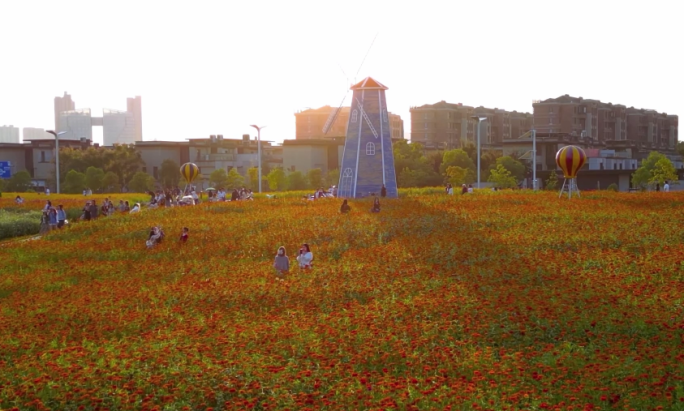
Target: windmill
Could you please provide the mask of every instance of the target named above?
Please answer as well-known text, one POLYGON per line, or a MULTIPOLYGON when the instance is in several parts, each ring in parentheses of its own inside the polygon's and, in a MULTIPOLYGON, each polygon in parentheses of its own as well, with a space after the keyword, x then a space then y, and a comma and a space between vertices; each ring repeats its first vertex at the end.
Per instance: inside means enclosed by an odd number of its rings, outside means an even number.
MULTIPOLYGON (((328 134, 334 125, 341 112, 343 108, 344 103, 349 94, 350 88, 346 92, 340 104, 337 108, 333 108, 328 117, 322 131, 324 135, 328 134)), ((359 67, 354 77, 354 81, 350 84, 356 84, 356 79, 367 57, 370 52, 377 37, 378 33, 377 32, 359 67)), ((344 71, 340 65, 342 71, 349 84, 349 78, 344 71)))

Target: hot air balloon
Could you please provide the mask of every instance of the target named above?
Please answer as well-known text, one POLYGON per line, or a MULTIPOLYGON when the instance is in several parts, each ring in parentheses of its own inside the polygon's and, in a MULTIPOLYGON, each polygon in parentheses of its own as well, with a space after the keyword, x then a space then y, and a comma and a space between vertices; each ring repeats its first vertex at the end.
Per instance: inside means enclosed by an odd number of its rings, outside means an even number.
POLYGON ((567 190, 568 194, 568 198, 571 198, 573 193, 577 193, 578 197, 581 195, 577 187, 576 181, 577 173, 585 163, 587 158, 586 153, 579 147, 570 145, 561 148, 556 155, 556 162, 563 172, 564 176, 564 182, 559 197, 567 190))
POLYGON ((199 168, 196 164, 192 163, 184 163, 180 168, 180 172, 181 176, 185 179, 186 183, 186 190, 188 185, 198 176, 200 172, 199 168))

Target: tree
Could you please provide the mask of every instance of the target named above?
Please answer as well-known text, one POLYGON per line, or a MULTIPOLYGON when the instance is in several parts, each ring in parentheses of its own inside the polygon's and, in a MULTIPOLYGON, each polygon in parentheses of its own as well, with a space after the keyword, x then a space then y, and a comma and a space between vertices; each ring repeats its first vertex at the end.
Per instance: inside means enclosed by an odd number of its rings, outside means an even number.
POLYGON ((546 182, 545 183, 545 188, 548 190, 555 190, 558 184, 558 177, 555 172, 551 172, 546 182))
POLYGON ((447 178, 447 182, 452 184, 454 186, 460 186, 466 183, 466 179, 468 174, 468 170, 458 166, 451 166, 447 168, 447 169, 445 174, 447 178))
POLYGON ((460 149, 452 149, 454 150, 449 150, 444 153, 443 160, 440 169, 441 174, 446 178, 448 178, 447 173, 448 168, 452 166, 459 167, 466 170, 465 183, 472 183, 475 179, 475 166, 464 150, 460 149))
MULTIPOLYGON (((209 183, 216 188, 228 188, 228 176, 225 169, 221 168, 217 168, 211 173, 209 177, 209 183)), ((237 188, 235 187, 230 187, 230 189, 237 188)), ((236 169, 232 168, 231 171, 236 169)))
POLYGON ((240 175, 236 168, 232 168, 228 173, 226 179, 226 187, 231 190, 237 188, 243 187, 245 182, 244 176, 240 175))
POLYGON ((634 186, 643 189, 645 189, 648 184, 654 184, 658 182, 662 184, 665 180, 677 180, 678 178, 671 162, 665 155, 654 151, 650 153, 648 157, 642 161, 642 165, 635 172, 632 176, 632 182, 634 186))
POLYGON ((104 175, 104 171, 100 168, 95 167, 91 166, 86 170, 85 176, 86 174, 86 186, 93 191, 99 190, 102 186, 103 179, 104 175))
POLYGON ((329 187, 335 185, 336 187, 339 183, 340 177, 340 173, 338 169, 332 169, 334 170, 329 170, 326 176, 326 185, 329 187))
POLYGON ((90 147, 83 150, 66 147, 60 148, 60 175, 64 175, 70 170, 75 170, 84 174, 88 167, 102 168, 104 172, 112 172, 116 174, 122 182, 129 181, 138 170, 145 165, 139 153, 133 144, 129 145, 115 145, 111 148, 100 148, 90 147))
POLYGON ((307 181, 310 188, 316 190, 324 185, 322 170, 319 168, 310 169, 307 173, 307 181))
POLYGON ((248 183, 249 188, 254 191, 258 190, 259 182, 258 171, 258 167, 251 167, 247 169, 248 183))
POLYGON ((179 186, 181 176, 180 171, 180 167, 174 160, 170 159, 165 159, 161 164, 159 174, 159 179, 162 186, 166 188, 171 188, 179 186))
POLYGON ((401 140, 393 144, 393 153, 395 165, 395 170, 401 170, 397 176, 399 186, 404 187, 419 187, 437 185, 441 184, 442 178, 435 170, 435 164, 434 155, 428 158, 423 155, 423 148, 421 144, 417 143, 409 143, 405 140, 401 140))
POLYGON ((654 167, 651 171, 651 178, 648 183, 654 184, 659 183, 657 184, 663 185, 667 181, 678 180, 678 176, 675 168, 671 161, 667 158, 660 158, 656 163, 654 167))
POLYGON ((62 192, 70 194, 78 194, 82 193, 87 186, 86 182, 87 178, 86 174, 79 172, 75 170, 69 170, 65 177, 64 182, 61 188, 62 192))
POLYGON ((492 169, 497 169, 498 165, 502 165, 505 169, 509 171, 514 178, 518 181, 522 180, 525 177, 526 167, 519 161, 510 156, 504 156, 496 159, 496 164, 489 167, 492 169))
POLYGON ((288 186, 289 190, 303 190, 307 188, 307 183, 303 174, 299 171, 293 171, 287 176, 288 182, 288 186))
POLYGON ((25 192, 32 188, 32 181, 31 176, 28 171, 23 170, 18 172, 11 176, 7 183, 7 191, 12 192, 25 192))
POLYGON ((496 168, 490 171, 490 175, 487 181, 494 183, 496 187, 501 188, 513 188, 517 186, 517 180, 507 168, 505 168, 503 164, 498 164, 496 168))
POLYGON ((0 179, 0 194, 4 191, 7 185, 7 180, 3 179, 0 179))
POLYGON ((146 173, 141 171, 135 173, 129 182, 128 187, 131 192, 135 192, 140 193, 154 190, 154 185, 155 181, 153 177, 146 173))
POLYGON ((270 191, 282 191, 286 189, 287 179, 285 174, 282 168, 274 168, 268 173, 267 178, 268 183, 270 191))
POLYGON ((684 141, 679 141, 677 144, 676 149, 679 154, 683 156, 684 156, 684 141))
POLYGON ((102 179, 102 188, 107 192, 118 192, 120 188, 119 183, 119 178, 114 172, 108 171, 110 172, 105 173, 102 179))

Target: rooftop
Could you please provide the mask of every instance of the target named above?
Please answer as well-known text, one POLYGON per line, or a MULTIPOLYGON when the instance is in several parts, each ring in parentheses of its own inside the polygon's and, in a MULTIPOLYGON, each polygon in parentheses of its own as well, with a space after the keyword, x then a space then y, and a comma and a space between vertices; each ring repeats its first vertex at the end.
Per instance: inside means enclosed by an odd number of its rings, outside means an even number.
POLYGON ((367 77, 351 87, 350 90, 387 90, 388 88, 371 77, 367 77))

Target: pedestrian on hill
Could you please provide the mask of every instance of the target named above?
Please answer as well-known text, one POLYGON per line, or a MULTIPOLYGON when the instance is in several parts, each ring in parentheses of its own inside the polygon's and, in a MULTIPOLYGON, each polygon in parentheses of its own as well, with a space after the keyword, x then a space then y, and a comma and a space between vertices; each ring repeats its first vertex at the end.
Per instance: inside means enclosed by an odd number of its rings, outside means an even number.
POLYGON ((289 257, 287 256, 285 246, 278 247, 278 251, 275 257, 274 263, 274 267, 276 271, 276 277, 280 280, 284 280, 286 276, 289 271, 289 257))

